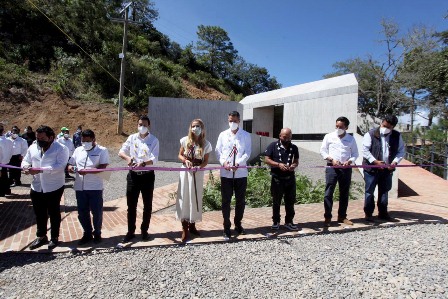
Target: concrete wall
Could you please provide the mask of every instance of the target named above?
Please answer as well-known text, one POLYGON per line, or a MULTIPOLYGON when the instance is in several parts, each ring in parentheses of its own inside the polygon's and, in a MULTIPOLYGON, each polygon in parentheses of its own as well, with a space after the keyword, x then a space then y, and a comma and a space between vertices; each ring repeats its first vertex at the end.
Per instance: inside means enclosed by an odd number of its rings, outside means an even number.
POLYGON ((268 106, 270 107, 265 107, 257 108, 253 109, 253 115, 252 132, 255 133, 259 131, 262 132, 269 132, 269 137, 273 137, 273 133, 274 111, 274 106, 268 106))
POLYGON ((249 160, 250 161, 256 158, 256 157, 264 152, 269 144, 273 142, 278 140, 279 139, 268 137, 260 136, 255 134, 251 134, 251 150, 252 148, 251 156, 249 160))
MULTIPOLYGON (((334 130, 335 122, 338 117, 343 116, 347 117, 350 121, 350 125, 348 131, 350 133, 356 132, 358 118, 357 115, 357 104, 358 96, 356 92, 351 94, 339 95, 329 97, 312 99, 284 104, 284 108, 283 127, 291 127, 293 134, 322 134, 330 132, 334 130)), ((254 125, 254 130, 256 129, 254 125)))
MULTIPOLYGON (((159 159, 165 161, 178 161, 177 157, 180 145, 179 140, 183 137, 187 135, 190 123, 194 118, 199 118, 204 121, 206 129, 206 139, 210 141, 214 150, 220 132, 229 128, 227 119, 228 113, 235 110, 239 112, 241 116, 241 121, 240 126, 242 129, 243 106, 237 102, 190 99, 166 98, 154 98, 149 98, 148 113, 151 123, 151 134, 153 134, 159 139, 160 145, 160 152, 159 159)), ((217 163, 214 152, 210 156, 210 163, 217 163)))

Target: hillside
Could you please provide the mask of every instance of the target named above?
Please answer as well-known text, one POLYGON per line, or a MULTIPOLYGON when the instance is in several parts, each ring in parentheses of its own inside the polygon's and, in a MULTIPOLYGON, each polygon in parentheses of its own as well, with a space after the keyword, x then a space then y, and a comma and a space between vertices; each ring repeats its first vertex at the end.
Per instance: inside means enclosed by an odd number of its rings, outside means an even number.
MULTIPOLYGON (((113 103, 87 102, 60 96, 49 89, 44 89, 34 92, 30 92, 23 89, 18 89, 13 87, 6 92, 0 93, 0 121, 5 123, 5 127, 9 130, 13 125, 17 125, 21 130, 21 134, 26 126, 29 125, 35 130, 38 126, 43 124, 51 126, 57 133, 63 125, 69 128, 73 134, 78 125, 82 125, 84 129, 88 128, 92 129, 96 133, 98 142, 103 145, 114 148, 118 148, 125 140, 127 135, 135 133, 139 114, 148 113, 144 110, 140 111, 129 111, 124 108, 124 119, 123 117, 124 134, 119 136, 116 132, 117 128, 117 107, 113 103)), ((183 84, 190 98, 199 99, 206 99, 217 100, 228 99, 229 97, 211 88, 198 89, 184 79, 183 84)))

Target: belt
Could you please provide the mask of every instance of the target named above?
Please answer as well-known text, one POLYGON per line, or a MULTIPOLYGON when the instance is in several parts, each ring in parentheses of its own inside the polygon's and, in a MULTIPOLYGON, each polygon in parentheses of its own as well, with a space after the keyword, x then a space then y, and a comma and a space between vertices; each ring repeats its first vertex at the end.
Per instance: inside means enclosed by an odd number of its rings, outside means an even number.
POLYGON ((132 175, 132 173, 138 175, 143 175, 153 173, 155 172, 152 170, 148 170, 150 171, 130 171, 131 173, 132 175))

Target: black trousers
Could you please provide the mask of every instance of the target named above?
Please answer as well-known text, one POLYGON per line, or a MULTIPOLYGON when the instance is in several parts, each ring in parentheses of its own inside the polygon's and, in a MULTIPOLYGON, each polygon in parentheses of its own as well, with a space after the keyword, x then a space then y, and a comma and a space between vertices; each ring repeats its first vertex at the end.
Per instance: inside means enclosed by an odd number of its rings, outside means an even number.
POLYGON ((51 239, 58 239, 59 235, 60 225, 61 221, 60 206, 60 201, 64 191, 64 186, 54 191, 45 193, 43 192, 37 192, 33 190, 30 191, 30 195, 33 206, 34 211, 36 218, 37 229, 36 236, 39 237, 43 237, 47 235, 47 226, 48 218, 50 218, 51 232, 51 239))
POLYGON ((295 201, 296 197, 296 184, 295 177, 296 176, 292 175, 284 178, 276 176, 272 176, 271 183, 271 194, 273 201, 273 216, 272 218, 274 223, 279 223, 281 218, 280 211, 281 202, 283 197, 284 197, 286 215, 285 216, 285 223, 292 223, 295 215, 294 206, 295 201))
POLYGON ((140 174, 130 171, 127 176, 127 186, 126 191, 127 201, 128 211, 127 209, 128 223, 128 233, 135 233, 136 227, 136 223, 137 205, 140 192, 141 192, 143 200, 143 217, 141 225, 141 232, 147 232, 149 227, 151 217, 152 209, 152 205, 153 195, 155 176, 153 171, 143 172, 140 174))
POLYGON ((221 177, 221 184, 222 206, 222 213, 224 220, 223 225, 225 229, 230 229, 231 225, 230 217, 231 205, 231 198, 235 192, 236 205, 235 203, 235 211, 234 222, 235 226, 240 226, 244 214, 245 206, 245 199, 247 184, 247 177, 239 178, 229 178, 221 177))
POLYGON ((0 196, 5 196, 6 192, 7 194, 9 190, 10 192, 10 185, 8 177, 8 169, 4 167, 0 170, 1 174, 0 179, 0 196))
POLYGON ((325 214, 324 215, 325 218, 332 218, 333 195, 335 190, 336 184, 339 184, 339 201, 338 218, 343 219, 347 217, 347 211, 352 172, 352 168, 326 168, 326 183, 324 201, 325 214))
MULTIPOLYGON (((17 183, 21 183, 21 171, 20 169, 16 169, 10 168, 9 171, 9 182, 11 185, 14 181, 17 185, 17 183)), ((10 160, 9 165, 14 166, 20 167, 21 165, 20 154, 16 155, 13 155, 10 160)))

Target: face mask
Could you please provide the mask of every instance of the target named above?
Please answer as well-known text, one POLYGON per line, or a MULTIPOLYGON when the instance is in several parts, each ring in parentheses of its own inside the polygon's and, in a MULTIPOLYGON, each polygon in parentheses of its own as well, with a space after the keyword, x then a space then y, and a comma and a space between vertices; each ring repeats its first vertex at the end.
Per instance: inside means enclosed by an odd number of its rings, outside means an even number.
POLYGON ((191 129, 192 133, 196 136, 199 136, 201 133, 202 132, 201 127, 195 127, 191 129))
POLYGON ((380 129, 380 133, 383 135, 389 134, 391 131, 389 128, 381 127, 380 129))
POLYGON ((82 142, 82 144, 83 148, 87 151, 91 150, 93 147, 93 142, 82 142))
POLYGON ((18 136, 18 134, 15 133, 10 136, 14 139, 16 139, 18 136))
POLYGON ((28 130, 26 129, 24 129, 24 133, 27 133, 28 130))
POLYGON ((238 128, 238 123, 234 122, 229 122, 229 126, 232 131, 239 129, 238 128))
POLYGON ((287 145, 288 147, 291 142, 290 140, 280 140, 282 145, 286 147, 287 145))
POLYGON ((139 134, 143 135, 147 133, 148 132, 148 128, 144 126, 138 126, 138 130, 139 134))
POLYGON ((71 136, 69 134, 65 134, 62 136, 66 139, 67 139, 71 136))
POLYGON ((37 145, 38 143, 39 147, 43 148, 47 148, 51 143, 50 141, 38 140, 37 141, 37 145))
POLYGON ((75 132, 80 133, 81 133, 81 130, 79 129, 75 132))
POLYGON ((334 131, 336 132, 338 136, 342 135, 346 132, 344 131, 346 130, 342 129, 339 128, 334 131))

